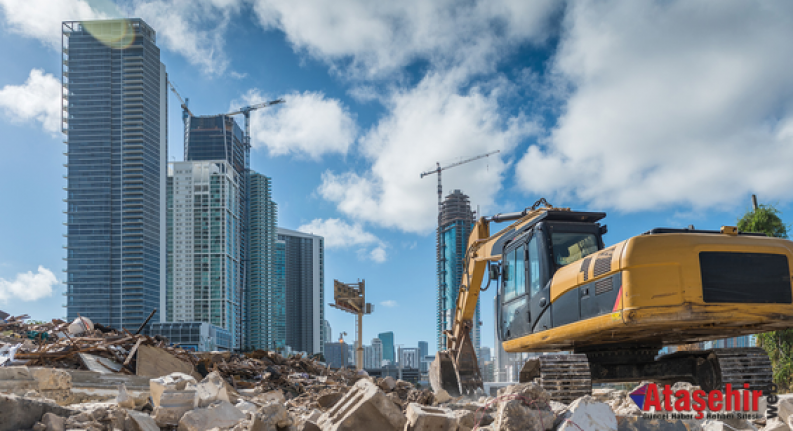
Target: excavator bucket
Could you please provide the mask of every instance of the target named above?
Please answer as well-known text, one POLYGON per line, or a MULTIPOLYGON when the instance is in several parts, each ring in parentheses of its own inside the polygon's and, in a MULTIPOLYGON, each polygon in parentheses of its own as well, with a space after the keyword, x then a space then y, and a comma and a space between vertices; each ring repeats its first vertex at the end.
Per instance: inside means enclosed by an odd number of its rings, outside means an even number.
POLYGON ((429 374, 429 378, 432 389, 436 392, 442 389, 447 391, 452 396, 460 396, 461 392, 457 375, 455 368, 454 361, 448 351, 438 351, 434 360, 430 365, 429 374))

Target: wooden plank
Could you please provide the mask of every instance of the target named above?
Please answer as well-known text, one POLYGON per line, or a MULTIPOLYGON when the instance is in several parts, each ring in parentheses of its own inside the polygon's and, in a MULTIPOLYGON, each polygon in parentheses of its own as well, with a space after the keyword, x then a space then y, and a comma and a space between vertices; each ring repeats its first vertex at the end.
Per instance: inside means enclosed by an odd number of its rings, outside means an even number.
POLYGON ((122 365, 127 366, 131 360, 136 351, 139 347, 141 344, 143 340, 141 337, 140 339, 138 339, 136 343, 130 351, 126 359, 122 365))
POLYGON ((179 359, 168 352, 160 348, 146 345, 141 345, 138 349, 137 353, 136 368, 136 374, 139 376, 153 377, 154 378, 164 376, 174 372, 179 372, 190 375, 196 378, 200 381, 201 377, 194 369, 193 365, 179 359))

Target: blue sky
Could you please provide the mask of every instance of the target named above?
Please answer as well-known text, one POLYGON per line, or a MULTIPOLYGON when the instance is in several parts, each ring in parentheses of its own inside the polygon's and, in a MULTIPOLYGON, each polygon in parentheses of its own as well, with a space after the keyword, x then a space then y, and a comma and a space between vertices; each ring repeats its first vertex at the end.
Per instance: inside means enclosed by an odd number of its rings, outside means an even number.
MULTIPOLYGON (((421 339, 435 345, 435 177, 418 178, 438 161, 445 163, 499 149, 500 155, 444 171, 444 190, 462 189, 485 214, 522 209, 542 197, 559 206, 608 212, 608 245, 658 226, 712 228, 733 223, 749 206, 751 194, 782 209, 784 221, 790 222, 793 148, 793 5, 784 2, 720 1, 683 2, 575 1, 404 1, 157 0, 99 1, 70 0, 0 0, 0 149, 0 309, 41 319, 63 316, 64 225, 65 146, 59 133, 60 21, 122 16, 141 17, 157 31, 161 55, 171 78, 196 114, 220 113, 253 102, 283 97, 287 104, 254 113, 252 168, 273 178, 280 225, 326 236, 326 302, 331 302, 333 278, 351 282, 364 277, 376 312, 365 319, 364 342, 390 329, 399 345, 414 346, 421 339)), ((169 159, 182 160, 181 112, 171 96, 169 159)), ((493 347, 492 290, 483 294, 483 344, 493 347)), ((334 332, 354 333, 354 317, 328 307, 325 312, 334 332)))

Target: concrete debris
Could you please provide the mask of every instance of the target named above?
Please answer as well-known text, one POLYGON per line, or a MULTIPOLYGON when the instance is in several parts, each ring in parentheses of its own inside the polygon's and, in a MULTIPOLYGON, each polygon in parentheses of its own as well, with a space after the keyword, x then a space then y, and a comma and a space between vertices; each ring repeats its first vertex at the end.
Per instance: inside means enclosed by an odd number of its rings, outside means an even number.
POLYGON ((229 402, 224 400, 218 401, 204 408, 198 408, 185 413, 179 421, 178 427, 178 431, 208 431, 214 428, 228 428, 233 426, 247 417, 229 402))
POLYGON ((127 411, 129 419, 133 426, 131 427, 136 431, 160 431, 160 428, 155 421, 150 415, 146 413, 133 410, 127 411))
POLYGON ((549 430, 553 428, 555 417, 549 403, 549 395, 537 384, 532 382, 510 386, 499 390, 499 399, 495 425, 495 429, 506 431, 529 430, 536 431, 549 430))
POLYGON ((255 414, 248 430, 251 431, 278 431, 281 429, 291 426, 293 422, 284 406, 277 403, 271 403, 261 408, 256 414, 255 414))
POLYGON ((646 419, 639 417, 617 417, 618 427, 618 431, 699 431, 702 429, 700 424, 696 421, 686 421, 678 419, 674 420, 652 419, 646 419))
POLYGON ((407 425, 404 431, 456 431, 458 427, 458 418, 449 408, 423 406, 415 403, 410 403, 406 409, 407 425))
POLYGON ((383 391, 387 393, 393 391, 396 387, 396 381, 393 377, 389 376, 388 376, 378 381, 378 385, 383 391))
POLYGON ((52 413, 58 416, 69 416, 74 413, 72 410, 59 406, 53 402, 43 399, 34 399, 24 398, 14 395, 0 394, 0 431, 14 431, 32 428, 47 413, 52 413))
POLYGON ((196 408, 196 395, 195 390, 186 390, 182 391, 167 391, 162 393, 159 399, 159 406, 155 407, 153 411, 154 419, 158 425, 163 427, 168 426, 174 426, 178 425, 180 420, 184 414, 196 408))
POLYGON ((120 407, 128 409, 135 409, 135 403, 133 399, 129 395, 124 384, 120 383, 118 386, 118 394, 116 398, 116 404, 120 407))
MULTIPOLYGON (((188 384, 197 385, 196 381, 192 376, 181 373, 171 373, 169 375, 154 379, 149 379, 150 394, 154 406, 156 407, 160 406, 160 399, 165 392, 178 392, 185 391, 188 384)), ((195 394, 195 389, 191 391, 195 394)))
POLYGON ((715 420, 707 420, 702 423, 702 431, 756 431, 759 429, 748 421, 741 419, 732 419, 723 421, 715 420))
POLYGON ((406 419, 401 410, 390 400, 386 397, 384 392, 369 379, 360 379, 337 404, 322 415, 318 423, 319 427, 324 431, 349 431, 367 429, 382 431, 400 431, 405 427, 406 419))
POLYGON ((53 413, 49 412, 42 416, 41 422, 45 427, 46 431, 64 431, 65 427, 64 418, 53 413))
POLYGON ((436 404, 440 404, 448 402, 452 400, 452 398, 449 393, 445 390, 443 389, 438 390, 440 391, 435 392, 434 397, 435 395, 435 402, 436 404))
POLYGON ((584 396, 574 401, 570 405, 567 411, 563 416, 563 419, 558 429, 561 431, 572 431, 582 429, 586 430, 617 431, 617 422, 615 414, 607 404, 596 401, 592 396, 584 396))
POLYGON ((219 373, 213 371, 206 376, 202 381, 195 386, 198 407, 205 407, 217 401, 236 402, 239 396, 235 393, 228 383, 221 377, 219 373))
POLYGON ((766 425, 760 431, 790 431, 791 429, 788 424, 783 421, 778 417, 776 417, 767 421, 766 425))

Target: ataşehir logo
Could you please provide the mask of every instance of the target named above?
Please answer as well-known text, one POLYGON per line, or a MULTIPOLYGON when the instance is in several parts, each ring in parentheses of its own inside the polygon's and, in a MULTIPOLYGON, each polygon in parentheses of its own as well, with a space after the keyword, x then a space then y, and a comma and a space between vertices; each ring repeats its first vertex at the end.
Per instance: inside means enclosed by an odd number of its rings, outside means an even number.
POLYGON ((733 388, 731 384, 726 384, 725 390, 713 390, 709 392, 699 389, 692 391, 681 389, 674 392, 670 385, 665 385, 661 391, 655 383, 649 383, 638 388, 629 394, 634 403, 643 411, 648 411, 652 408, 656 412, 670 412, 685 413, 693 410, 697 412, 696 419, 703 419, 705 409, 716 413, 723 410, 738 412, 758 412, 759 406, 759 399, 763 396, 763 392, 758 390, 751 390, 748 383, 744 384, 742 390, 733 388))

